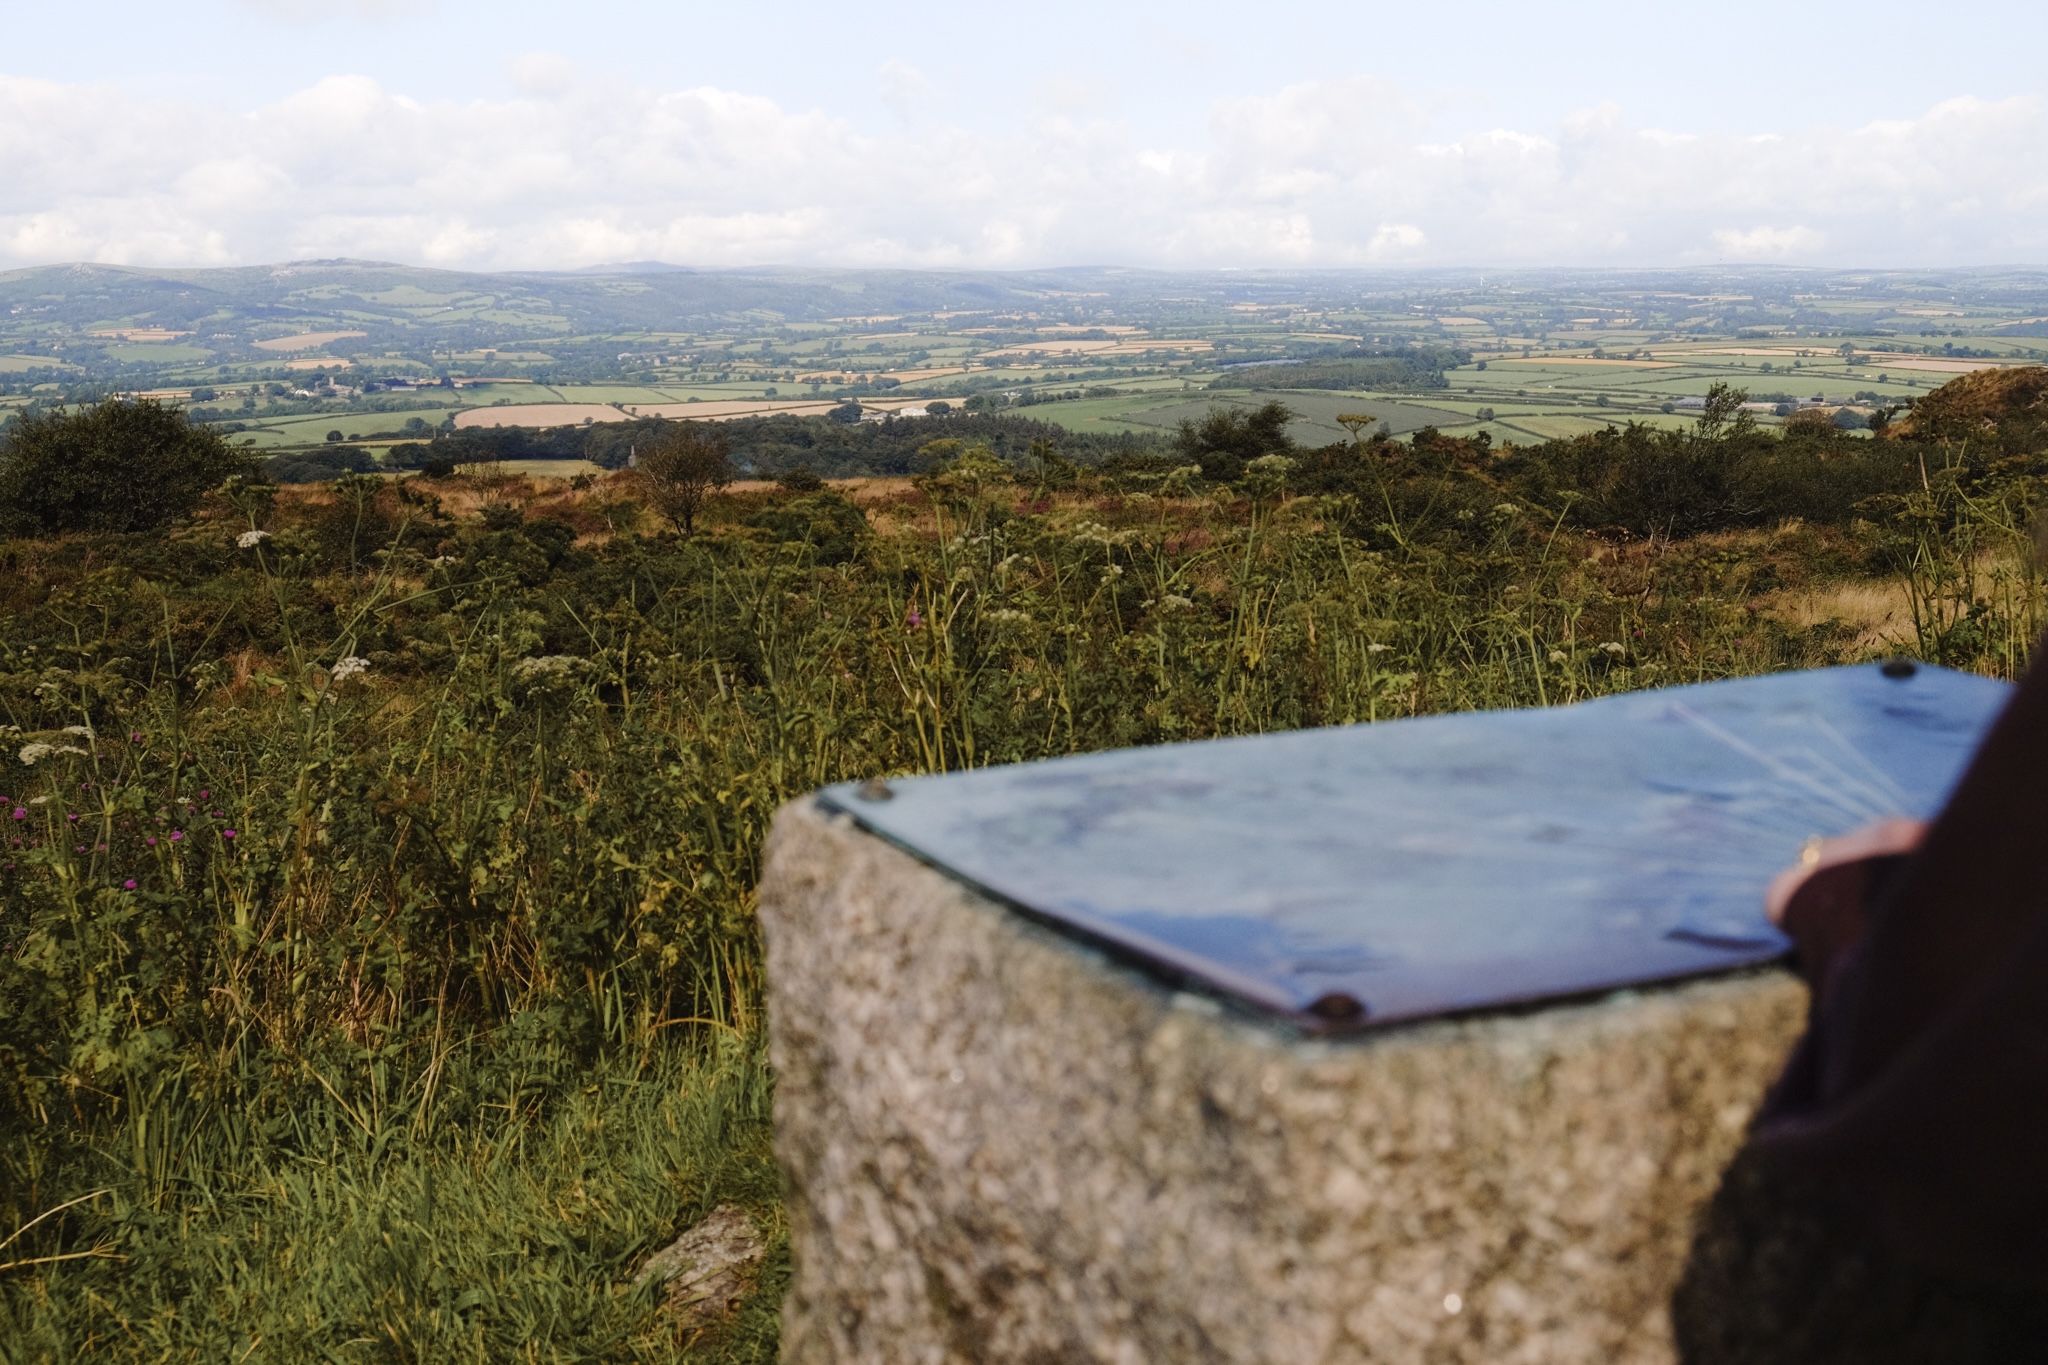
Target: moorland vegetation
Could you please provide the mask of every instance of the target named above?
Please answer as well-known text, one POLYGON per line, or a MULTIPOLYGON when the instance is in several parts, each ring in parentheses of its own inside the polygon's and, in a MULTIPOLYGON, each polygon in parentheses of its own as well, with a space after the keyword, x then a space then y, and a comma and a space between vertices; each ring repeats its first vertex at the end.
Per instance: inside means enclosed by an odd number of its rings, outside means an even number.
MULTIPOLYGON (((1361 411, 1346 443, 1297 449, 1277 412, 1218 412, 1164 447, 1094 450, 994 417, 923 427, 915 475, 835 484, 794 463, 783 482, 710 486, 686 523, 657 515, 659 468, 538 482, 497 460, 283 489, 233 470, 163 525, 17 509, 0 566, 0 1359, 771 1360, 785 1253, 772 1163, 752 898, 763 831, 778 804, 838 778, 971 767, 1079 751, 1483 707, 1553 704, 1632 688, 1855 660, 1893 651, 2006 677, 2024 666, 2043 606, 2031 532, 2048 464, 2040 372, 1963 380, 1877 437, 1757 429, 1725 390, 1687 431, 1635 427, 1516 449, 1424 431, 1397 442, 1361 411), (650 1251, 723 1202, 746 1208, 774 1248, 741 1309, 725 1322, 687 1330, 632 1275, 650 1251)), ((81 412, 64 433, 159 421, 143 402, 81 412)), ((110 507, 153 478, 150 445, 104 487, 110 507)), ((42 436, 0 454, 0 483, 40 460, 42 436)))

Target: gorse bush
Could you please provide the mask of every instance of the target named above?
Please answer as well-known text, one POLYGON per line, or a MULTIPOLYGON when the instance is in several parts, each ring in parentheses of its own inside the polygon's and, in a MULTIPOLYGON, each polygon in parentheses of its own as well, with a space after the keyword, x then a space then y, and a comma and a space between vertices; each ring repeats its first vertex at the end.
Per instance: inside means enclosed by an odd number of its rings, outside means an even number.
POLYGON ((1845 660, 1905 643, 1943 661, 2007 675, 2023 665, 2040 604, 2028 540, 2039 478, 2026 458, 1941 443, 1819 436, 1811 454, 1732 420, 1669 438, 1623 434, 1506 455, 1440 434, 1248 453, 1238 484, 1209 480, 1178 456, 1079 469, 1049 448, 1010 461, 968 440, 924 449, 925 475, 860 496, 807 486, 711 497, 687 540, 655 526, 636 475, 551 492, 485 467, 442 481, 348 478, 317 492, 234 488, 169 535, 98 534, 0 544, 0 817, 0 1358, 772 1358, 777 1260, 736 1322, 686 1341, 628 1281, 639 1258, 723 1198, 776 1231, 752 902, 761 838, 778 804, 839 778, 977 766, 1093 749, 1479 707, 1554 703, 1631 688, 1845 660), (1891 640, 1783 604, 1873 574, 1902 587, 1907 609, 1891 640), (1731 489, 1698 524, 1666 516, 1698 487, 1731 489), (1667 438, 1698 467, 1658 472, 1651 453, 1667 438), (1915 476, 1892 493, 1880 479, 1899 451, 1915 476), (1855 506, 1788 522, 1766 508, 1855 506), (1772 461, 1809 473, 1774 485, 1756 471, 1772 461))

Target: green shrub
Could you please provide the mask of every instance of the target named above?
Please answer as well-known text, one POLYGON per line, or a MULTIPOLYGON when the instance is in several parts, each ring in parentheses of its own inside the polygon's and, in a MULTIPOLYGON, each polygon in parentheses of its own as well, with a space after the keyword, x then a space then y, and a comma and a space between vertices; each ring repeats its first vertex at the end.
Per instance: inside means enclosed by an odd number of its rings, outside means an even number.
POLYGON ((778 543, 807 545, 812 548, 817 564, 843 564, 855 558, 870 532, 865 515, 842 495, 830 490, 822 490, 762 509, 746 518, 746 525, 768 531, 778 543))
POLYGON ((183 413, 152 400, 107 400, 74 412, 52 412, 19 420, 8 429, 0 454, 0 532, 27 535, 88 531, 148 531, 190 514, 204 496, 233 477, 255 473, 255 458, 208 427, 192 425, 183 413))

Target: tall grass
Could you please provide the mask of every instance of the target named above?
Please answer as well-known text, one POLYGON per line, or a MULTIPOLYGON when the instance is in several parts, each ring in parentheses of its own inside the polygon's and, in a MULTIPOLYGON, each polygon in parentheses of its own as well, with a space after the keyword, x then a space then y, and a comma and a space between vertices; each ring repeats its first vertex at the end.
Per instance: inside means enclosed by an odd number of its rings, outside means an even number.
POLYGON ((1485 707, 1551 704, 1630 688, 1844 660, 1856 625, 1787 625, 1772 596, 1888 564, 1912 581, 1933 658, 2008 675, 2021 665, 2039 607, 2019 494, 1907 506, 1883 528, 1799 527, 1616 545, 1506 496, 1431 526, 1349 494, 1285 499, 1278 482, 1198 496, 1167 479, 1046 486, 963 456, 942 476, 870 500, 870 536, 832 494, 732 496, 693 540, 638 534, 624 485, 553 495, 501 478, 477 515, 415 483, 224 507, 164 543, 105 538, 7 546, 19 574, 0 590, 0 708, 12 733, 0 788, 9 830, 0 876, 0 1309, 0 1359, 767 1359, 780 1269, 774 1260, 737 1322, 681 1342, 651 1295, 623 1289, 640 1257, 720 1199, 739 1201, 776 1228, 752 903, 761 837, 777 804, 841 777, 973 767, 1091 749, 1485 707))

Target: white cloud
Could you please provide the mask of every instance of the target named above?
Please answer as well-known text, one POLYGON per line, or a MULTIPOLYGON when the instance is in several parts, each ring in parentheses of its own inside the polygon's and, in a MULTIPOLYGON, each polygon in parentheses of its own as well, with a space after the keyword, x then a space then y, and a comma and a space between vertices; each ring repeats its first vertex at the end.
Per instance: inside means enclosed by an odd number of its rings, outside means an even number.
POLYGON ((579 74, 575 64, 566 58, 551 52, 535 51, 509 58, 505 63, 507 74, 515 89, 524 94, 547 97, 562 94, 575 84, 579 74))
POLYGON ((882 100, 900 117, 908 119, 917 103, 928 89, 927 79, 917 68, 899 58, 892 57, 883 63, 878 72, 882 100))
MULTIPOLYGON (((1175 140, 1146 139, 1112 120, 1040 116, 1005 134, 974 133, 927 117, 881 137, 832 115, 712 87, 657 93, 585 79, 561 59, 538 53, 510 65, 521 95, 500 101, 424 102, 392 93, 364 76, 333 76, 251 114, 195 102, 142 99, 112 88, 0 77, 0 265, 83 259, 138 263, 226 263, 346 255, 479 267, 561 267, 647 257, 701 265, 777 262, 999 267, 1082 262, 1165 266, 1692 262, 1732 258, 1947 265, 2048 258, 2048 111, 2038 99, 1946 101, 1916 118, 1849 128, 1788 129, 1765 139, 1634 127, 1611 105, 1575 116, 1554 129, 1496 128, 1429 137, 1425 112, 1390 83, 1363 79, 1298 85, 1264 97, 1218 100, 1207 127, 1175 140)), ((908 108, 926 93, 916 68, 894 61, 879 72, 883 93, 908 108)))
POLYGON ((1411 224, 1386 224, 1379 228, 1367 246, 1367 253, 1377 259, 1415 250, 1425 244, 1426 236, 1421 229, 1411 224))
POLYGON ((1790 227, 1759 226, 1747 230, 1721 229, 1712 233, 1713 239, 1725 255, 1736 260, 1747 261, 1813 257, 1824 242, 1822 235, 1804 226, 1795 225, 1790 227))

